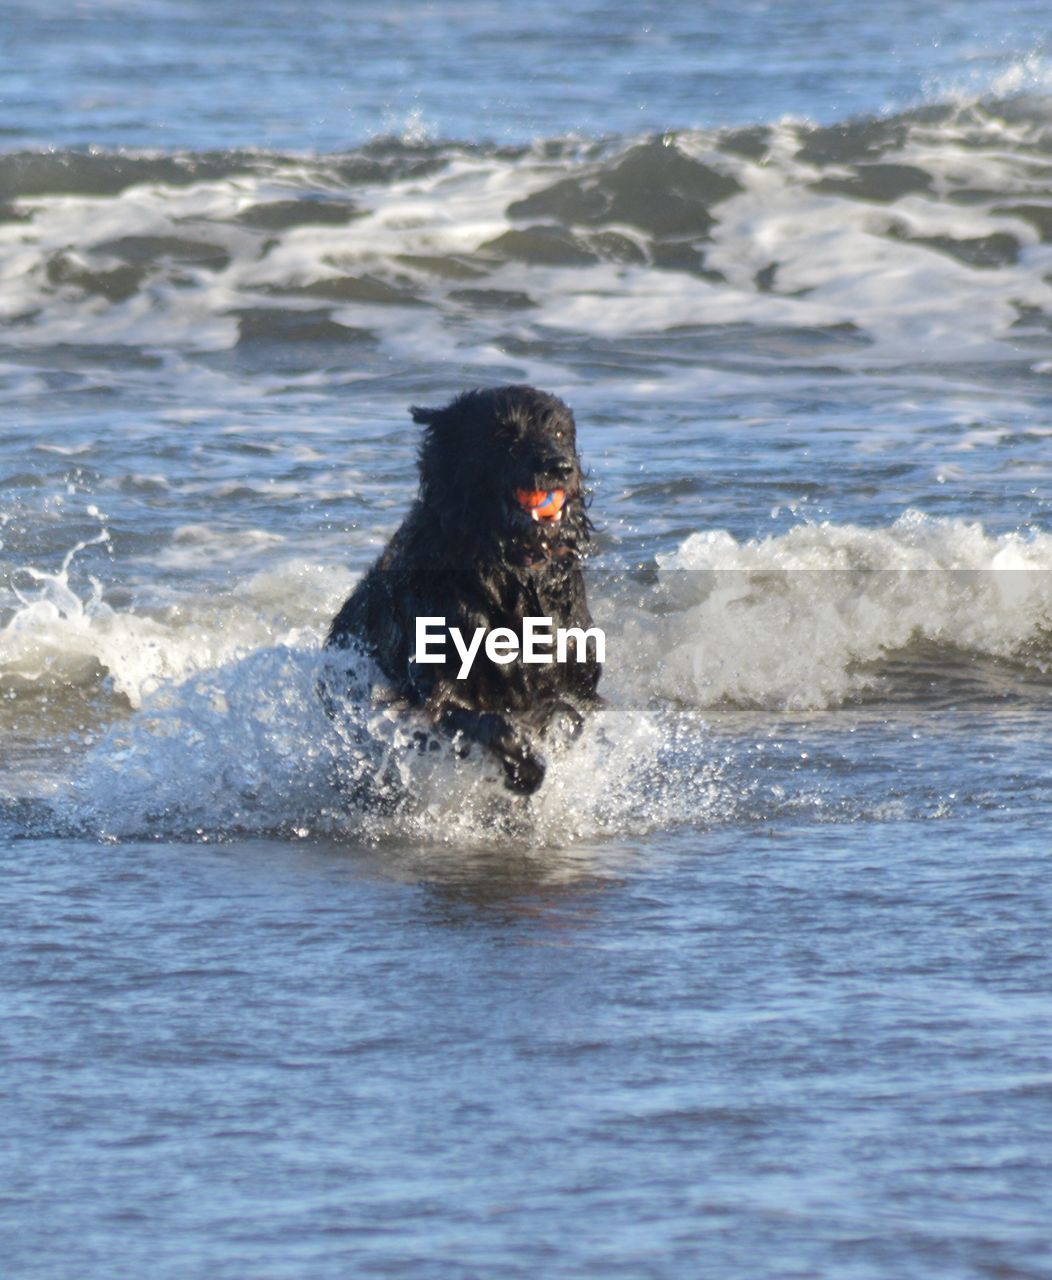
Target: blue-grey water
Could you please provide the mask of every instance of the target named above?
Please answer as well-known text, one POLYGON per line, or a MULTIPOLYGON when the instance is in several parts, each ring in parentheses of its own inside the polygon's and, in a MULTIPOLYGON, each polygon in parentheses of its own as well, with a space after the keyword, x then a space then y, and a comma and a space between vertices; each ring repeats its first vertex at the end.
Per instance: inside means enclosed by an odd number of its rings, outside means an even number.
POLYGON ((1045 4, 590 4, 150 3, 0 3, 0 1011, 0 1219, 5 1275, 46 1279, 403 1277, 1042 1278, 1052 1275, 1052 900, 1047 872, 1052 674, 1052 66, 1045 4), (414 492, 416 432, 406 408, 500 381, 533 381, 574 405, 601 538, 588 572, 594 613, 607 631, 606 709, 553 758, 543 790, 529 803, 510 799, 484 763, 413 752, 405 725, 375 708, 342 737, 314 696, 326 622, 402 516, 414 492), (374 769, 400 780, 396 811, 356 808, 349 782, 374 769))

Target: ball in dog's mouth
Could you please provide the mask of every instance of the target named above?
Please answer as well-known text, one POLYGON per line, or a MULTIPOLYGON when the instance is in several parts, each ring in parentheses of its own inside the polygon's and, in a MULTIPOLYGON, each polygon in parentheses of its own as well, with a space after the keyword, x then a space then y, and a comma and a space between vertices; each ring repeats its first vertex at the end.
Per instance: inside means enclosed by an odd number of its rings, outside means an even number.
POLYGON ((557 523, 561 520, 566 500, 566 490, 559 488, 547 490, 534 490, 516 489, 514 497, 519 507, 536 523, 551 524, 557 523))

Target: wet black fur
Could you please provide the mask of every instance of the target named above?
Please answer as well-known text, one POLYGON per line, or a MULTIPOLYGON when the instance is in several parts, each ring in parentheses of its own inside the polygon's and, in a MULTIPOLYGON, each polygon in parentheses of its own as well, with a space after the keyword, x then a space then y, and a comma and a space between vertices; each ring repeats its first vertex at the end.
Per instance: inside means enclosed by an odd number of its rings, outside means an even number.
POLYGON ((445 665, 414 664, 417 616, 441 616, 470 640, 477 628, 509 627, 521 638, 523 617, 550 617, 554 628, 592 626, 580 564, 591 536, 572 411, 558 398, 524 385, 466 392, 442 409, 412 407, 413 419, 425 427, 419 454, 420 493, 398 531, 333 620, 327 644, 334 647, 358 647, 373 656, 398 696, 449 735, 484 745, 502 762, 508 788, 529 794, 541 785, 546 767, 538 745, 546 729, 559 717, 580 727, 583 712, 596 701, 600 666, 589 643, 587 662, 571 661, 546 665, 492 663, 481 648, 466 679, 456 679, 461 660, 447 635, 445 665), (558 487, 567 493, 562 520, 555 526, 532 522, 513 499, 515 489, 546 490, 558 487))

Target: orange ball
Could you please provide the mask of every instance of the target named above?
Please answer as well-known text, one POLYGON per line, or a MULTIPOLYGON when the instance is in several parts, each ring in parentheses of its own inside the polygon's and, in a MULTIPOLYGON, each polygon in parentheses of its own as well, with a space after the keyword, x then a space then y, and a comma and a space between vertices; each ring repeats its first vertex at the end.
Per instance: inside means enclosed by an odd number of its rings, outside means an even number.
POLYGON ((555 489, 548 491, 539 490, 535 491, 517 490, 516 497, 521 506, 530 512, 538 519, 553 519, 559 515, 565 504, 566 498, 565 491, 561 489, 555 489))

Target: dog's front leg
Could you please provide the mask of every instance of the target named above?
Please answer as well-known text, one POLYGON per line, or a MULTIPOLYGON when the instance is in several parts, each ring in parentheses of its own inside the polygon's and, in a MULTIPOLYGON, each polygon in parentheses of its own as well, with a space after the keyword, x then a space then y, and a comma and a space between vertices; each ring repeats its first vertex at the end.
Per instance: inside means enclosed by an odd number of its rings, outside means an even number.
POLYGON ((505 773, 505 785, 511 790, 528 795, 537 791, 544 779, 546 766, 542 758, 535 753, 522 736, 506 718, 496 713, 480 711, 455 706, 446 708, 437 716, 440 727, 451 735, 459 733, 493 752, 500 761, 505 773))

